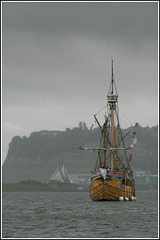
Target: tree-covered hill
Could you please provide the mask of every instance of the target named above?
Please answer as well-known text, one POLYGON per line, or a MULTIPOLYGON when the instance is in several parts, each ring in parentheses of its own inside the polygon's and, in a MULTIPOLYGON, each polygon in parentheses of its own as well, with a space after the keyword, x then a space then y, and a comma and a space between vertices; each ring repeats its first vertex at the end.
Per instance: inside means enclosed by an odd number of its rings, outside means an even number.
MULTIPOLYGON (((15 136, 10 143, 7 156, 2 168, 2 172, 3 182, 19 182, 25 180, 33 180, 44 181, 48 179, 56 169, 58 162, 61 163, 65 162, 69 173, 78 173, 89 174, 94 168, 97 158, 96 152, 90 151, 83 151, 79 150, 79 146, 97 146, 99 139, 99 130, 96 128, 89 130, 85 123, 80 122, 78 127, 72 129, 68 128, 64 131, 49 131, 43 130, 39 132, 32 132, 29 137, 25 137, 15 136)), ((158 163, 158 126, 150 128, 148 127, 142 128, 139 124, 136 131, 137 135, 138 143, 133 150, 133 158, 131 162, 131 167, 135 170, 149 171, 152 173, 157 173, 158 163)), ((127 133, 127 128, 122 131, 127 133)))

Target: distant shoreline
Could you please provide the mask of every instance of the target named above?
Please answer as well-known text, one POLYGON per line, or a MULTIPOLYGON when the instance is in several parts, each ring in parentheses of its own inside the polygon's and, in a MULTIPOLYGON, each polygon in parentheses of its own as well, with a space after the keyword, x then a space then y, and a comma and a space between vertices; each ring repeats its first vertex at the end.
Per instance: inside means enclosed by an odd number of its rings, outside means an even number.
MULTIPOLYGON (((37 184, 17 183, 3 183, 2 186, 2 192, 88 192, 89 190, 90 185, 78 185, 74 184, 66 185, 65 184, 61 185, 53 184, 54 185, 49 185, 42 183, 37 184)), ((136 191, 140 191, 144 190, 145 191, 149 191, 153 190, 153 191, 157 190, 158 192, 158 186, 154 185, 153 186, 143 185, 138 185, 140 184, 136 185, 136 191)))
POLYGON ((55 184, 49 185, 44 183, 36 182, 35 180, 35 184, 27 183, 3 183, 2 186, 2 192, 67 192, 84 191, 89 191, 89 186, 87 185, 79 185, 71 184, 67 185, 63 184, 55 184), (39 184, 36 184, 37 183, 39 184))

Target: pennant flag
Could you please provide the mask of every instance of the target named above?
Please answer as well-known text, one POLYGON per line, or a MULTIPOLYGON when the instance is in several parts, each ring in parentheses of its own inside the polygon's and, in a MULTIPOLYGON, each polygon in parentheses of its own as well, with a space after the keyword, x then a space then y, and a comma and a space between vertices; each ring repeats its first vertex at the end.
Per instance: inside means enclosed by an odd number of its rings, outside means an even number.
POLYGON ((128 156, 130 162, 132 159, 132 154, 129 154, 129 158, 128 156))

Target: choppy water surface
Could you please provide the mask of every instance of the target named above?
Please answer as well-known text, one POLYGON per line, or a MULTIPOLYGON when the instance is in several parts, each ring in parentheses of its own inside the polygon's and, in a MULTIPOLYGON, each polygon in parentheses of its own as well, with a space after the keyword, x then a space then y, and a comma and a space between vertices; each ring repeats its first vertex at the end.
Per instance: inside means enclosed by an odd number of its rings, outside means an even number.
POLYGON ((110 201, 102 202, 97 202, 91 201, 87 192, 25 192, 3 192, 2 231, 2 237, 5 238, 158 238, 158 195, 157 191, 137 191, 136 193, 137 201, 114 202, 110 201))

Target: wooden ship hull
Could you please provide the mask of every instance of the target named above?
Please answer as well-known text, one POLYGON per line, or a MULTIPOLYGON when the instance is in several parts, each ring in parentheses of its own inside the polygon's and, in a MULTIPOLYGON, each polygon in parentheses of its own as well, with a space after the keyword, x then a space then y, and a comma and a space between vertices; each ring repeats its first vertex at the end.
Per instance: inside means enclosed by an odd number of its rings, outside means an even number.
POLYGON ((100 172, 99 171, 97 172, 93 172, 91 177, 90 196, 91 199, 96 201, 105 200, 131 200, 135 200, 135 192, 134 179, 132 178, 131 180, 127 179, 123 173, 118 173, 116 174, 112 172, 110 172, 107 174, 106 175, 106 179, 105 179, 102 177, 100 172))

